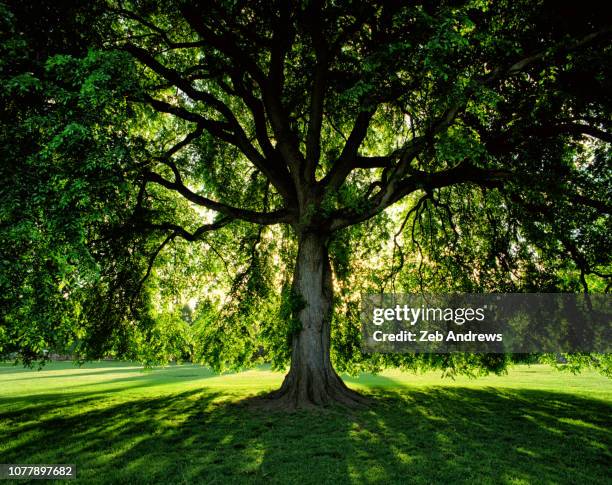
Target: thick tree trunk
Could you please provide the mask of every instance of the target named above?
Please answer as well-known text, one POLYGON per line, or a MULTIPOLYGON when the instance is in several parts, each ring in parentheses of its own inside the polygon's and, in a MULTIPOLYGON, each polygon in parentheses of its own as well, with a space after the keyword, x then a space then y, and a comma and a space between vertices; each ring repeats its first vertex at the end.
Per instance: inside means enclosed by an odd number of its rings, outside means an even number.
POLYGON ((332 273, 324 237, 309 232, 300 237, 297 261, 294 276, 294 291, 301 299, 298 316, 302 329, 293 337, 291 367, 280 389, 268 396, 272 405, 292 409, 339 403, 344 405, 353 406, 368 402, 365 398, 347 387, 332 367, 330 359, 330 333, 333 293, 332 273))

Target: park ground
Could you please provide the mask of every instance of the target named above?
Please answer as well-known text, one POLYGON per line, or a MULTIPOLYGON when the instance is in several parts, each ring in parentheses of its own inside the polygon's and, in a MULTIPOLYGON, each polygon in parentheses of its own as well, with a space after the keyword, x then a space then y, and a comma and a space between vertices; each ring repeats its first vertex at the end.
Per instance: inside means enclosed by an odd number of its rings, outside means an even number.
POLYGON ((374 397, 374 404, 367 409, 349 410, 338 408, 298 413, 268 412, 243 405, 242 399, 279 387, 283 375, 264 369, 218 376, 202 366, 176 365, 145 371, 133 363, 105 362, 76 367, 71 364, 55 362, 38 372, 0 363, 0 463, 52 463, 77 464, 77 483, 95 484, 294 483, 299 484, 424 483, 611 484, 612 381, 592 372, 570 375, 541 365, 513 367, 507 376, 493 376, 477 379, 441 379, 438 373, 415 375, 392 370, 377 376, 344 377, 348 385, 374 397))

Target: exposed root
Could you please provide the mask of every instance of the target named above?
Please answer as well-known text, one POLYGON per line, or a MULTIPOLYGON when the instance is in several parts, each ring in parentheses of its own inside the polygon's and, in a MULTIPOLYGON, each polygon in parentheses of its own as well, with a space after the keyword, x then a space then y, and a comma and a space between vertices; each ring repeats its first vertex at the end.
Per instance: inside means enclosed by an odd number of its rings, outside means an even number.
POLYGON ((337 375, 328 375, 323 379, 314 379, 311 374, 305 379, 297 379, 290 373, 285 379, 281 388, 266 395, 252 399, 249 404, 257 408, 284 411, 293 411, 305 409, 319 409, 334 406, 353 408, 364 407, 371 403, 370 399, 347 387, 337 375))

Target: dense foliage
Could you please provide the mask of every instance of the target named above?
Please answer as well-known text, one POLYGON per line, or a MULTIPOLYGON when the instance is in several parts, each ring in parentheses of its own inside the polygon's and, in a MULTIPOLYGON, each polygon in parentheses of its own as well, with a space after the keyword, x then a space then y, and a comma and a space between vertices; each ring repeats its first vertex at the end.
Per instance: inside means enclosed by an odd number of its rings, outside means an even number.
MULTIPOLYGON (((502 371, 509 357, 497 355, 363 355, 360 348, 359 299, 361 292, 392 291, 545 292, 609 291, 612 247, 610 154, 612 89, 609 18, 593 3, 512 1, 390 2, 136 2, 51 2, 39 9, 14 3, 0 4, 2 26, 0 78, 1 129, 0 256, 0 353, 16 352, 25 363, 45 358, 46 352, 69 353, 83 359, 111 355, 153 362, 180 359, 200 360, 217 368, 247 366, 266 361, 282 368, 288 364, 302 302, 291 287, 301 232, 314 228, 326 234, 335 285, 332 355, 336 367, 346 371, 395 365, 411 368, 439 367, 454 372, 502 371)), ((608 356, 572 356, 571 362, 607 367, 608 356)))

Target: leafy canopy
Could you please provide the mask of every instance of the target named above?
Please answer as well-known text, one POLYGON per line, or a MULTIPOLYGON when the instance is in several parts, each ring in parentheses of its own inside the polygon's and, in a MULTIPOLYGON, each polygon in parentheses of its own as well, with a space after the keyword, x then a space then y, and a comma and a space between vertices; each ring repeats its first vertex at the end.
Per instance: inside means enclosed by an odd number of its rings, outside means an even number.
MULTIPOLYGON (((2 5, 2 123, 1 264, 2 319, 0 351, 19 351, 26 362, 44 357, 44 351, 71 352, 85 359, 108 354, 151 361, 194 358, 217 367, 250 365, 263 360, 282 366, 289 360, 289 340, 298 327, 292 316, 300 304, 290 290, 298 237, 306 230, 326 234, 337 290, 332 336, 334 361, 339 370, 374 369, 390 364, 414 368, 432 366, 459 372, 504 368, 506 357, 484 355, 420 356, 369 356, 360 354, 358 296, 363 291, 608 291, 610 274, 610 72, 610 28, 597 5, 550 2, 202 2, 137 1, 47 5, 41 11, 17 4, 2 5), (50 42, 40 42, 48 24, 57 25, 50 42)), ((594 362, 589 356, 577 356, 576 362, 594 362)))

